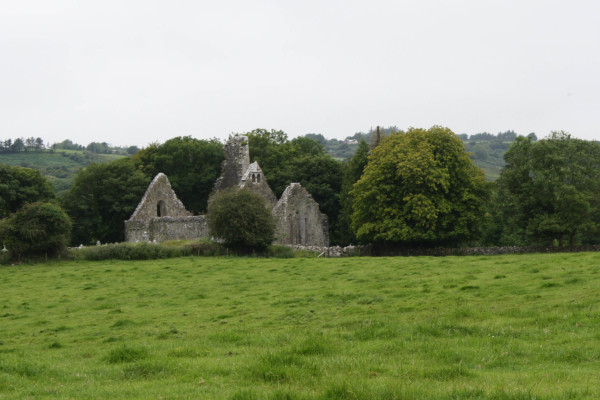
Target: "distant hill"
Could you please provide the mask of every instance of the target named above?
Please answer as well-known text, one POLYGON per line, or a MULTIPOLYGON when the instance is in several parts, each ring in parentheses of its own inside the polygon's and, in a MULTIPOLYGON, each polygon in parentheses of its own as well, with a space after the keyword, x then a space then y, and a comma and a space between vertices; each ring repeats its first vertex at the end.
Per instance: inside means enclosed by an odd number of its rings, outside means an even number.
MULTIPOLYGON (((505 164, 503 156, 518 135, 514 131, 510 130, 505 132, 501 132, 495 135, 486 132, 475 134, 470 136, 463 134, 459 135, 471 157, 475 164, 483 170, 488 181, 494 181, 499 178, 501 170, 505 164)), ((375 129, 371 129, 367 132, 357 132, 352 136, 348 136, 345 140, 331 139, 327 139, 320 134, 308 134, 304 136, 318 141, 322 144, 331 156, 338 160, 343 161, 347 160, 353 156, 358 146, 359 141, 363 139, 370 144, 376 131, 375 129)), ((395 126, 384 128, 380 128, 381 135, 387 135, 392 132, 400 130, 395 126)), ((536 140, 535 133, 530 133, 529 136, 536 140)))
POLYGON ((56 193, 66 190, 71 186, 76 174, 79 170, 93 163, 106 163, 126 156, 122 154, 96 154, 91 152, 78 150, 44 150, 42 151, 24 151, 12 153, 0 153, 0 163, 16 166, 16 165, 35 169, 40 171, 52 184, 56 193))
POLYGON ((464 141, 466 150, 471 154, 471 158, 477 166, 483 170, 488 181, 494 181, 498 179, 500 175, 501 169, 505 166, 505 162, 503 158, 504 153, 508 150, 513 141, 487 141, 468 140, 464 141))

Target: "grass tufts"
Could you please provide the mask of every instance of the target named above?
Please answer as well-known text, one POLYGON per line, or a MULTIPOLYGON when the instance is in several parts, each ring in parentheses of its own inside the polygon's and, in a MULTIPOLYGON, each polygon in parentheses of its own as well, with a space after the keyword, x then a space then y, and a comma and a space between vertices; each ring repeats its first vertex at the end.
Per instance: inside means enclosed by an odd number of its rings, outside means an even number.
POLYGON ((272 245, 267 248, 265 255, 271 258, 294 258, 295 256, 294 250, 290 247, 281 245, 272 245))
POLYGON ((122 370, 122 378, 128 380, 133 380, 157 378, 164 378, 172 373, 171 369, 166 365, 154 360, 142 360, 126 366, 122 370))
POLYGON ((300 355, 307 356, 321 356, 326 355, 332 353, 333 349, 333 344, 328 340, 320 336, 313 335, 305 338, 301 343, 293 347, 293 353, 300 355))
POLYGON ((281 350, 276 352, 270 351, 262 355, 254 365, 250 367, 250 375, 267 383, 281 383, 288 382, 292 379, 297 379, 303 376, 317 376, 321 373, 316 366, 302 357, 289 351, 281 350))
POLYGON ((116 321, 112 326, 111 324, 111 328, 123 328, 134 325, 136 324, 132 321, 128 319, 123 319, 116 321))
POLYGON ((459 291, 460 290, 462 291, 471 290, 476 290, 480 289, 480 287, 475 285, 467 285, 460 287, 459 291))
POLYGON ((139 361, 145 359, 148 355, 148 351, 144 348, 139 348, 127 346, 121 346, 110 351, 105 359, 109 364, 124 363, 139 361))
POLYGON ((258 395, 254 392, 250 390, 246 389, 242 389, 235 392, 229 399, 232 400, 257 400, 259 399, 258 395))
POLYGON ((548 288, 559 287, 562 286, 558 283, 554 282, 545 282, 539 287, 544 288, 548 288))

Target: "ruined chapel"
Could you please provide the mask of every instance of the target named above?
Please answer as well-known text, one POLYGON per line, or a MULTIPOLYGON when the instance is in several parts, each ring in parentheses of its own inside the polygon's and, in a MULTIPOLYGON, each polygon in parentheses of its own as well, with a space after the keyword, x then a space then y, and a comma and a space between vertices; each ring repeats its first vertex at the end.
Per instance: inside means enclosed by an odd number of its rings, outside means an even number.
MULTIPOLYGON (((235 135, 230 137, 224 148, 224 157, 220 175, 214 184, 213 193, 232 187, 246 188, 261 195, 272 212, 276 222, 275 233, 277 244, 314 246, 325 247, 329 246, 328 217, 320 211, 319 206, 305 188, 298 183, 292 183, 287 187, 279 200, 272 191, 258 163, 250 163, 248 139, 244 136, 235 135)), ((129 242, 151 242, 160 243, 168 240, 193 239, 209 237, 207 215, 193 215, 188 211, 177 197, 166 175, 160 172, 152 181, 130 219, 125 222, 125 239, 129 242)))

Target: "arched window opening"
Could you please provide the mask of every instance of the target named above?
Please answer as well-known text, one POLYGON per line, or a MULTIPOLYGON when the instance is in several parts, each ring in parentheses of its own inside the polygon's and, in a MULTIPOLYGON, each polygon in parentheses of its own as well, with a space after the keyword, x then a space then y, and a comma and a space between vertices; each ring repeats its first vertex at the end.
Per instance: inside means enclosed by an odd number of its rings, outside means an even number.
POLYGON ((255 174, 252 174, 252 182, 255 183, 256 182, 256 178, 255 174))
POLYGON ((162 217, 167 216, 167 211, 165 202, 163 200, 159 200, 157 204, 157 215, 158 217, 162 217))
POLYGON ((262 175, 258 174, 256 176, 257 183, 260 183, 260 176, 262 175))

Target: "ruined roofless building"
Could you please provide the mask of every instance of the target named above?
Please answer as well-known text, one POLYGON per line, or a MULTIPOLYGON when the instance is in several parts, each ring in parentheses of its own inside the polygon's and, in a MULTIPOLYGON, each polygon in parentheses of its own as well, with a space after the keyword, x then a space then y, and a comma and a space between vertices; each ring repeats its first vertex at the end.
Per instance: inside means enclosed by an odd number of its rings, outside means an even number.
POLYGON ((175 194, 166 175, 160 172, 152 181, 130 219, 125 222, 125 241, 130 242, 155 242, 159 243, 164 241, 185 239, 189 240, 208 236, 208 228, 206 216, 192 216, 175 194))
MULTIPOLYGON (((230 137, 224 148, 225 157, 221 167, 221 173, 213 187, 213 192, 233 187, 246 188, 262 196, 273 213, 276 221, 276 243, 290 245, 304 245, 324 247, 329 246, 328 225, 327 216, 319 211, 319 206, 308 192, 298 183, 293 183, 287 187, 279 201, 270 188, 262 170, 257 162, 250 163, 248 138, 239 134, 230 137)), ((125 233, 126 241, 133 242, 143 241, 162 242, 167 240, 194 239, 208 236, 207 216, 191 216, 177 197, 165 175, 160 172, 154 179, 130 219, 125 222, 125 233)))

